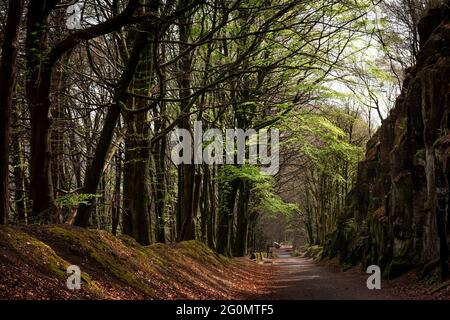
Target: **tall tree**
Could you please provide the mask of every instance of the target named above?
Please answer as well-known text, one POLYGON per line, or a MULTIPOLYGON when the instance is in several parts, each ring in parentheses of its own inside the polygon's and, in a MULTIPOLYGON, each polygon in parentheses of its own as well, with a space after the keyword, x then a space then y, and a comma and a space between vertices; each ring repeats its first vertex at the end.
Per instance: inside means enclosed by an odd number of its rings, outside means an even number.
POLYGON ((9 188, 9 175, 10 133, 10 123, 12 108, 12 102, 17 72, 17 58, 19 47, 19 34, 24 1, 22 0, 10 0, 8 4, 8 13, 4 39, 3 38, 2 52, 0 64, 0 181, 0 224, 6 224, 9 214, 10 201, 9 188))
POLYGON ((130 0, 122 12, 100 23, 87 28, 76 31, 50 48, 48 42, 48 20, 49 16, 57 6, 58 0, 45 1, 47 2, 30 1, 27 11, 27 29, 26 52, 28 73, 27 82, 27 98, 31 111, 31 192, 33 203, 33 215, 47 222, 56 220, 57 216, 51 172, 51 153, 50 134, 51 124, 50 111, 51 103, 50 98, 52 74, 54 66, 64 54, 82 42, 110 33, 125 25, 136 22, 133 15, 139 4, 139 0, 130 0))
MULTIPOLYGON (((191 95, 192 77, 192 68, 193 54, 188 50, 193 18, 192 12, 186 12, 178 17, 179 41, 179 52, 181 56, 179 63, 178 79, 180 104, 180 122, 179 127, 190 132, 192 131, 190 120, 191 104, 189 97, 191 95)), ((194 201, 195 166, 191 158, 191 164, 182 163, 178 168, 179 181, 178 190, 178 240, 191 240, 195 238, 194 209, 194 201)), ((191 0, 180 0, 179 7, 187 6, 191 0)))

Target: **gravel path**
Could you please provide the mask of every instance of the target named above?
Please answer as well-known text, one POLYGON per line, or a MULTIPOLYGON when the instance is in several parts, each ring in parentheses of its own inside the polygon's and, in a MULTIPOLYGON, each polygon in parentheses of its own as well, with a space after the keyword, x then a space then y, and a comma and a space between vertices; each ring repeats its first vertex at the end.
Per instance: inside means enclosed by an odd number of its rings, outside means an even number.
POLYGON ((287 249, 280 249, 276 252, 278 257, 272 260, 275 273, 274 281, 271 287, 271 293, 263 298, 279 300, 351 300, 356 299, 361 300, 398 299, 386 282, 381 282, 381 290, 368 290, 366 284, 366 280, 371 275, 355 270, 344 272, 339 271, 327 266, 320 265, 308 258, 298 257, 291 257, 287 249))

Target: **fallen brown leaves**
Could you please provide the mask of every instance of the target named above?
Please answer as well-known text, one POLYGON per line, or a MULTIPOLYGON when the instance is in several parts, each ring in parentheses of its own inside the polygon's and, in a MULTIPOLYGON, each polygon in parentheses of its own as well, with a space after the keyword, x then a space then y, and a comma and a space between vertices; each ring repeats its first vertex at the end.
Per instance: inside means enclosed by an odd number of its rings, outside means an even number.
POLYGON ((0 299, 30 299, 34 300, 49 299, 247 299, 257 297, 267 292, 267 286, 271 273, 271 268, 257 264, 247 258, 230 259, 217 255, 200 243, 192 242, 176 245, 161 245, 142 247, 129 238, 120 240, 105 232, 88 231, 70 227, 62 227, 70 237, 60 237, 51 232, 51 227, 37 227, 16 229, 0 227, 0 299), (65 277, 65 267, 71 264, 79 265, 88 278, 88 285, 84 282, 81 290, 71 291, 66 288, 65 277))

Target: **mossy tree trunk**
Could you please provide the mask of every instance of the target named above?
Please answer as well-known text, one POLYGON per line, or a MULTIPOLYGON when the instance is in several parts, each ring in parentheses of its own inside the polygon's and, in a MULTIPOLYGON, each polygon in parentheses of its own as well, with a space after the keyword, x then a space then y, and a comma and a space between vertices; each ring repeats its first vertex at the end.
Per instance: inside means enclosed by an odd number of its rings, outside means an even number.
POLYGON ((217 252, 223 254, 231 256, 231 230, 233 218, 235 201, 238 189, 238 180, 233 180, 229 184, 219 186, 219 194, 220 196, 218 214, 217 237, 217 243, 216 248, 217 252))
POLYGON ((243 181, 239 187, 239 196, 237 201, 236 222, 236 233, 234 243, 234 256, 245 256, 247 253, 248 227, 248 215, 249 207, 248 209, 250 194, 250 190, 247 182, 243 181))
MULTIPOLYGON (((195 166, 192 160, 190 164, 180 164, 178 167, 179 183, 178 188, 178 202, 177 225, 177 241, 195 240, 194 203, 195 173, 195 166)), ((192 61, 192 52, 187 52, 180 58, 178 83, 180 88, 179 94, 180 102, 180 118, 179 127, 192 132, 190 120, 191 102, 189 98, 191 93, 192 61)), ((192 24, 192 19, 191 12, 187 11, 180 14, 178 19, 179 29, 179 37, 180 41, 179 48, 180 53, 184 52, 189 48, 188 44, 191 32, 192 24)), ((180 8, 189 6, 191 0, 180 0, 179 5, 180 8)))

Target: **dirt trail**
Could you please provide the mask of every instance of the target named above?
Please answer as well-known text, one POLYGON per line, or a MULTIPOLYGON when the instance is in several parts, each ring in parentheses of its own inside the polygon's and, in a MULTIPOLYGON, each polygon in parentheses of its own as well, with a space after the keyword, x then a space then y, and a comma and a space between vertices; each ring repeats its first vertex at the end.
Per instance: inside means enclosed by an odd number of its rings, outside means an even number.
POLYGON ((326 266, 320 265, 309 258, 297 257, 291 257, 287 248, 283 248, 276 251, 277 257, 273 259, 274 271, 275 275, 270 294, 263 298, 281 300, 350 300, 357 299, 361 300, 388 299, 399 299, 400 297, 393 293, 389 285, 386 281, 382 281, 382 286, 381 290, 367 290, 366 281, 369 275, 356 270, 352 270, 345 272, 326 266))

